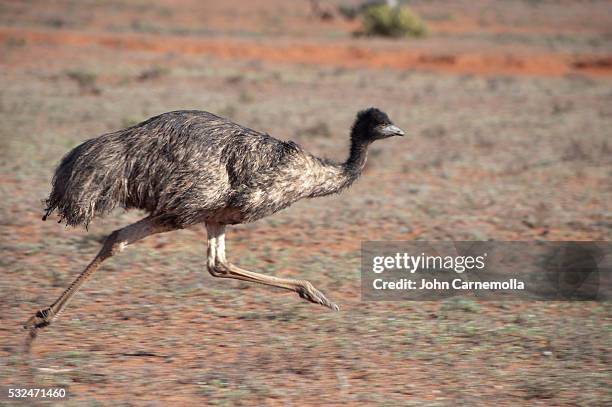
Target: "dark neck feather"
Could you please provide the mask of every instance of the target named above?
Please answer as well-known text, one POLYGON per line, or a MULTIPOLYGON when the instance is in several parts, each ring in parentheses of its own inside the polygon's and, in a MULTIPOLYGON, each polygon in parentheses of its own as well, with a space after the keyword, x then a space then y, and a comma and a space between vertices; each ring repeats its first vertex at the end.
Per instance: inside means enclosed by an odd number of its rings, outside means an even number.
POLYGON ((348 159, 343 163, 343 167, 345 174, 352 178, 357 178, 365 166, 366 161, 367 157, 367 150, 370 143, 362 141, 353 137, 351 141, 350 153, 348 159))
POLYGON ((370 143, 361 141, 358 137, 352 137, 349 157, 345 162, 340 164, 318 160, 322 165, 318 175, 325 174, 322 178, 320 177, 313 189, 309 191, 307 196, 311 198, 323 196, 339 192, 349 187, 359 176, 365 166, 367 155, 367 149, 370 143))

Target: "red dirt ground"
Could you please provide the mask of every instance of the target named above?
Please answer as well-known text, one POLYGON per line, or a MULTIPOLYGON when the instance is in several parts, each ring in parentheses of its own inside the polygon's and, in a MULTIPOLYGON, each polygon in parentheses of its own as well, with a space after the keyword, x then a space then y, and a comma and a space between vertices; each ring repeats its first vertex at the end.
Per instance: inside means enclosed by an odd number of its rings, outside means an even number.
POLYGON ((80 47, 101 46, 119 50, 156 52, 161 53, 201 54, 230 59, 244 59, 286 63, 298 63, 342 67, 388 68, 402 70, 413 69, 427 71, 483 75, 523 75, 560 76, 574 73, 597 76, 612 76, 612 56, 575 55, 558 53, 517 53, 507 54, 492 50, 483 50, 479 52, 449 53, 410 50, 399 46, 374 47, 370 44, 339 43, 327 44, 294 39, 258 41, 227 38, 201 39, 178 37, 162 37, 147 35, 86 33, 78 31, 64 31, 0 28, 0 41, 12 40, 23 40, 30 45, 76 46, 80 47))

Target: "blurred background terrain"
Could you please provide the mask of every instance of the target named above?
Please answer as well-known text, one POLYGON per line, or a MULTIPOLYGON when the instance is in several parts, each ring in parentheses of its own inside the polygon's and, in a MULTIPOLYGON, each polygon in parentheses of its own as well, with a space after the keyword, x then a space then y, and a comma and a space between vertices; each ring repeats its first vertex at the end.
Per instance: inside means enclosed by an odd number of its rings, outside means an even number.
POLYGON ((0 385, 23 384, 19 355, 24 335, 20 325, 37 309, 52 302, 93 257, 107 234, 140 218, 140 213, 122 211, 91 224, 88 232, 40 220, 53 169, 64 153, 88 138, 135 124, 158 113, 180 109, 204 109, 282 139, 292 139, 318 155, 342 161, 347 153, 349 128, 358 109, 380 106, 409 136, 373 146, 363 178, 343 195, 301 202, 272 217, 228 230, 228 255, 237 264, 263 273, 309 279, 343 309, 339 314, 307 303, 290 293, 211 277, 205 270, 205 230, 197 228, 151 237, 108 261, 51 327, 43 331, 34 349, 37 384, 69 386, 72 405, 165 405, 169 403, 223 405, 491 405, 610 405, 612 311, 607 303, 478 302, 462 299, 425 303, 360 301, 360 243, 365 240, 609 240, 612 235, 612 1, 404 1, 427 29, 416 37, 389 38, 366 35, 361 17, 347 18, 357 1, 96 1, 4 1, 0 1, 0 218, 0 385))

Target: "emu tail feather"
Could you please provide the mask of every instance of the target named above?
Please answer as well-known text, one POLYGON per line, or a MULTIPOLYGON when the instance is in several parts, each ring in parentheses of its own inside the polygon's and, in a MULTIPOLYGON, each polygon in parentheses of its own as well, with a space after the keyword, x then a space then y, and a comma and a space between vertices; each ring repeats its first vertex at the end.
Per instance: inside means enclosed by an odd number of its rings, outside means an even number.
POLYGON ((57 210, 59 217, 59 222, 65 221, 67 225, 73 226, 82 225, 86 227, 95 216, 103 215, 111 211, 118 205, 126 207, 127 189, 125 179, 125 151, 114 143, 110 143, 102 137, 87 141, 70 151, 61 161, 55 172, 52 182, 52 190, 49 197, 46 201, 45 213, 42 219, 46 220, 53 211, 57 210))

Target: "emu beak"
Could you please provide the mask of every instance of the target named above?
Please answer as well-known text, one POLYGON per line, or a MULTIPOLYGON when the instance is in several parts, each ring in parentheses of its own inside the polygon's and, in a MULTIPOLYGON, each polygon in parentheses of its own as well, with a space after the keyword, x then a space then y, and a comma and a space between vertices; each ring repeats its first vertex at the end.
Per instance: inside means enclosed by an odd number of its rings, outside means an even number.
POLYGON ((394 125, 388 125, 381 129, 382 134, 386 136, 404 136, 405 134, 403 130, 398 127, 394 125))

